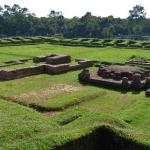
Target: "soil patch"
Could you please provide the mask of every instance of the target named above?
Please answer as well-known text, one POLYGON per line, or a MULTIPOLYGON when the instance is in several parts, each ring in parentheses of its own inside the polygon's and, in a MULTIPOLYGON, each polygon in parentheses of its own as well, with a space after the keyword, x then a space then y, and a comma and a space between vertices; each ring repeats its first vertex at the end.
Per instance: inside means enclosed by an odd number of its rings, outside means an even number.
POLYGON ((42 112, 43 115, 49 117, 55 116, 57 114, 61 112, 59 111, 50 111, 46 112, 42 112))
POLYGON ((39 100, 40 99, 48 99, 48 98, 57 94, 59 94, 67 92, 67 93, 70 92, 77 91, 81 88, 76 86, 65 84, 58 84, 50 86, 49 87, 38 90, 33 91, 26 93, 20 94, 22 95, 14 96, 11 98, 16 99, 26 100, 31 99, 31 100, 35 99, 39 100))

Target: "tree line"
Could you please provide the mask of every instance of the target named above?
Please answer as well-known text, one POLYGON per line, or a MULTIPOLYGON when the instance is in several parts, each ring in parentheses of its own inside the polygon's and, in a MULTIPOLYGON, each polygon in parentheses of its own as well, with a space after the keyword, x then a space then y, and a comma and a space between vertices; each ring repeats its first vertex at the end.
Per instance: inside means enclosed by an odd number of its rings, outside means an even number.
POLYGON ((129 10, 129 14, 128 18, 123 19, 119 18, 114 18, 113 16, 103 17, 92 16, 91 12, 87 12, 86 14, 81 17, 65 18, 62 13, 63 12, 59 12, 52 10, 50 13, 47 17, 37 17, 34 13, 30 13, 28 9, 26 8, 21 8, 19 5, 15 4, 15 5, 11 7, 7 5, 1 6, 0 7, 0 35, 7 36, 39 36, 43 35, 50 36, 58 34, 65 36, 63 37, 72 38, 82 37, 101 38, 108 38, 129 35, 133 35, 137 36, 146 35, 150 35, 150 18, 146 18, 146 14, 145 10, 143 6, 139 5, 134 6, 132 10, 129 10))

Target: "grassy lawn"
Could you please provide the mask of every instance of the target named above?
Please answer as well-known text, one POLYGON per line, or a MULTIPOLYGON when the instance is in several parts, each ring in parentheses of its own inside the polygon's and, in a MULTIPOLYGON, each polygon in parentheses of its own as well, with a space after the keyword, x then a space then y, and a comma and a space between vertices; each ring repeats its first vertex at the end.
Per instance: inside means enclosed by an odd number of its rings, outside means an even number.
MULTIPOLYGON (((0 146, 2 149, 37 149, 37 147, 42 150, 53 149, 54 146, 59 145, 72 140, 89 133, 97 127, 99 127, 104 124, 108 124, 114 127, 116 132, 118 131, 123 132, 123 136, 129 135, 133 139, 135 139, 139 142, 150 144, 150 118, 149 120, 150 112, 150 98, 145 98, 144 92, 137 93, 133 92, 123 93, 119 91, 110 90, 103 88, 94 87, 94 86, 83 85, 78 82, 78 75, 80 71, 74 71, 58 75, 48 75, 44 74, 8 81, 0 81, 0 98, 4 100, 0 100, 0 146), (72 108, 57 116, 51 118, 45 117, 41 114, 33 110, 11 102, 12 101, 28 106, 29 105, 37 106, 49 110, 63 110, 71 106, 72 108), (76 113, 78 119, 62 127, 61 123, 66 122, 70 116, 76 117, 76 113), (73 108, 77 106, 79 108, 73 108)), ((93 59, 96 60, 114 62, 123 62, 128 58, 133 55, 148 57, 150 58, 150 51, 146 50, 134 49, 104 48, 93 48, 79 47, 61 46, 45 44, 39 45, 17 46, 0 47, 0 63, 6 61, 29 58, 40 55, 53 54, 67 54, 71 55, 73 61, 77 58, 93 59)), ((1 67, 0 69, 15 69, 17 68, 36 65, 30 61, 24 64, 7 67, 1 67)))
POLYGON ((126 49, 120 48, 122 49, 116 48, 95 48, 79 47, 63 46, 44 44, 40 44, 42 45, 37 45, 19 46, 13 46, 1 47, 0 50, 0 62, 8 61, 11 60, 27 58, 31 58, 34 56, 50 54, 52 53, 52 54, 56 53, 57 54, 67 54, 71 55, 73 59, 78 58, 84 58, 98 60, 102 61, 117 62, 124 62, 126 59, 135 54, 139 56, 150 57, 149 54, 150 53, 148 50, 138 49, 126 49))

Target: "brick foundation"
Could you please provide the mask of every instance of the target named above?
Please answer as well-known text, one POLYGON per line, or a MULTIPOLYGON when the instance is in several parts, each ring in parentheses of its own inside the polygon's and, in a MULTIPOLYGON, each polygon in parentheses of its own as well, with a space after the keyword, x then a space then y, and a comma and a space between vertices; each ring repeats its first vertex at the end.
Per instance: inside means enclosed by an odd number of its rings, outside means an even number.
POLYGON ((71 61, 71 57, 68 55, 56 55, 58 56, 51 57, 47 57, 46 59, 46 63, 49 64, 53 65, 64 64, 72 62, 71 61))

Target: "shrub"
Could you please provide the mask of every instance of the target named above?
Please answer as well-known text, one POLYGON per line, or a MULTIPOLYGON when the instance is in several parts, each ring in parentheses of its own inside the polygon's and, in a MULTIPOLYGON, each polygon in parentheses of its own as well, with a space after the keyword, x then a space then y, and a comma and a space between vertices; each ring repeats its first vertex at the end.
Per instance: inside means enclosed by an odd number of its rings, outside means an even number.
POLYGON ((0 39, 0 44, 4 45, 7 44, 11 44, 11 42, 5 39, 1 40, 0 39))
POLYGON ((81 42, 90 40, 90 38, 81 38, 80 42, 81 40, 81 42))
POLYGON ((114 40, 114 44, 116 45, 116 44, 124 42, 125 40, 120 39, 118 40, 114 40))
POLYGON ((94 39, 93 38, 91 42, 94 43, 92 42, 97 42, 101 40, 97 38, 94 39))
POLYGON ((150 42, 149 41, 145 41, 141 43, 143 46, 150 45, 150 42))
POLYGON ((130 44, 130 47, 133 48, 142 48, 143 47, 141 43, 136 43, 134 44, 130 44))
POLYGON ((150 49, 150 43, 149 45, 145 45, 144 48, 150 49))
POLYGON ((133 40, 128 40, 127 43, 128 45, 135 44, 137 42, 133 40))

